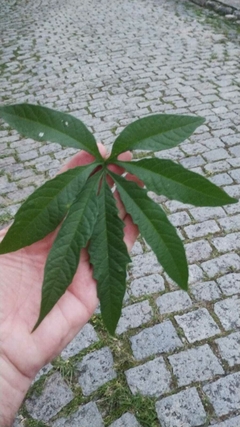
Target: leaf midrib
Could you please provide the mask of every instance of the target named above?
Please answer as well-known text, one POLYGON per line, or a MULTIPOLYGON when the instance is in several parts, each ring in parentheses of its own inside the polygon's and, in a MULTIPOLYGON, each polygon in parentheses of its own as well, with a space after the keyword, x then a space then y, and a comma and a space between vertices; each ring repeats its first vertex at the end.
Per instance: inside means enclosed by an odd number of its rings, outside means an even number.
MULTIPOLYGON (((132 139, 132 141, 140 143, 145 140, 150 138, 154 138, 163 134, 165 134, 166 138, 171 139, 166 135, 171 132, 172 132, 178 133, 178 135, 182 134, 177 132, 177 130, 183 130, 187 127, 188 127, 194 123, 195 123, 194 120, 191 124, 189 123, 181 126, 179 125, 170 129, 163 130, 159 132, 152 134, 140 139, 132 139)), ((121 142, 121 135, 119 135, 119 139, 118 137, 115 142, 119 141, 120 140, 121 142)), ((199 119, 196 118, 196 121, 199 121, 199 119)))
MULTIPOLYGON (((74 235, 71 239, 71 243, 69 244, 70 245, 66 244, 62 246, 66 246, 66 251, 65 249, 64 255, 59 256, 59 258, 67 257, 66 256, 66 254, 69 250, 72 251, 71 246, 74 240, 75 240, 78 233, 78 228, 80 220, 79 218, 78 225, 75 229, 74 235)), ((83 211, 82 210, 81 218, 81 220, 84 215, 85 210, 87 205, 89 204, 86 204, 83 211)), ((59 271, 63 271, 59 269, 61 268, 59 267, 55 267, 55 269, 53 268, 55 271, 58 271, 57 275, 58 273, 59 275, 59 271)), ((89 193, 88 202, 92 195, 89 191, 89 193)), ((51 263, 53 262, 56 260, 52 260, 49 264, 48 267, 51 267, 51 263)))
MULTIPOLYGON (((22 120, 24 120, 32 124, 32 123, 36 125, 36 122, 47 129, 49 131, 53 131, 57 134, 64 135, 62 136, 66 136, 70 139, 75 142, 79 142, 83 145, 79 140, 71 136, 67 133, 62 131, 60 131, 54 127, 50 127, 50 126, 43 123, 39 120, 39 116, 38 118, 33 111, 34 116, 37 117, 36 120, 30 119, 25 116, 24 117, 18 113, 14 114, 10 113, 7 112, 6 114, 12 117, 16 118, 16 117, 22 120)), ((40 139, 43 141, 45 141, 44 137, 40 139)), ((95 155, 97 153, 94 153, 90 152, 95 155)), ((66 114, 67 116, 67 112, 62 114, 66 114)), ((84 129, 84 133, 86 133, 85 131, 84 129)), ((55 124, 54 125, 55 127, 55 124)))
MULTIPOLYGON (((188 187, 186 186, 181 182, 177 181, 173 179, 160 174, 151 169, 148 169, 141 165, 141 168, 143 168, 147 174, 148 171, 155 175, 155 178, 162 177, 168 181, 169 181, 170 184, 174 184, 176 183, 180 186, 180 190, 183 189, 185 190, 183 191, 193 191, 202 196, 204 195, 204 196, 217 201, 220 199, 213 194, 209 195, 204 194, 198 189, 192 187, 188 187)), ((116 162, 116 164, 120 164, 118 165, 125 164, 123 165, 130 163, 128 164, 137 163, 139 162, 132 162, 128 161, 130 162, 116 162)), ((133 172, 129 170, 130 173, 134 173, 133 172)), ((189 179, 186 181, 190 181, 190 177, 189 179)), ((190 171, 186 170, 187 173, 190 171)), ((142 171, 139 171, 139 175, 140 173, 142 171)), ((135 171, 136 175, 138 174, 135 171)), ((218 186, 219 190, 221 189, 218 186)), ((156 194, 160 194, 159 192, 156 194)), ((140 175, 139 178, 141 179, 140 175)), ((173 162, 172 162, 173 164, 175 163, 173 162)))
MULTIPOLYGON (((144 216, 145 220, 147 220, 148 224, 150 224, 151 228, 159 235, 162 241, 167 246, 168 252, 171 258, 174 262, 174 265, 176 265, 174 260, 170 252, 169 251, 168 247, 165 243, 165 242, 161 237, 161 236, 156 228, 142 210, 138 205, 136 202, 136 199, 131 198, 123 187, 121 185, 121 187, 124 191, 128 198, 129 197, 131 200, 131 202, 134 202, 136 207, 140 210, 142 215, 144 216)), ((146 195, 148 198, 147 194, 146 195)), ((179 272, 178 268, 177 269, 179 272)))
MULTIPOLYGON (((77 175, 61 189, 61 191, 55 195, 55 198, 50 200, 44 207, 44 211, 39 211, 39 209, 38 208, 39 214, 32 219, 32 221, 27 221, 27 223, 25 227, 21 229, 24 230, 27 228, 26 226, 30 227, 32 223, 36 220, 43 214, 45 215, 46 211, 51 203, 51 202, 56 201, 57 201, 56 198, 58 198, 66 189, 73 181, 79 177, 79 174, 77 175)), ((37 208, 34 209, 37 210, 37 208)), ((96 164, 97 166, 97 161, 96 164)), ((67 206, 66 209, 67 211, 67 206)), ((80 174, 80 171, 79 172, 80 174)))
MULTIPOLYGON (((107 214, 106 205, 106 189, 104 185, 104 203, 105 207, 104 212, 104 218, 106 234, 106 242, 107 248, 112 247, 109 243, 109 233, 112 233, 111 228, 110 230, 107 226, 108 222, 106 212, 107 214)), ((114 316, 114 308, 113 310, 114 304, 113 305, 114 300, 112 298, 112 292, 109 290, 113 287, 112 286, 110 282, 110 286, 107 287, 108 299, 108 307, 110 303, 109 313, 110 311, 110 317, 114 316)), ((112 270, 110 263, 109 250, 106 250, 107 254, 106 258, 108 267, 107 272, 107 276, 106 274, 104 282, 105 281, 109 283, 109 279, 111 279, 110 270, 112 270)), ((106 181, 105 183, 103 184, 108 185, 106 181)), ((116 276, 115 275, 115 280, 117 280, 116 276)), ((104 178, 105 179, 106 175, 104 178)))

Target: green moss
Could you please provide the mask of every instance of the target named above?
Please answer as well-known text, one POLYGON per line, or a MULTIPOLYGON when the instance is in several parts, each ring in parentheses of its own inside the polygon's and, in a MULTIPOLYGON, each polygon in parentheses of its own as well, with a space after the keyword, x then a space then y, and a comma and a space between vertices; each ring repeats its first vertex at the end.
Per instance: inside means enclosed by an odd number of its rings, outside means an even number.
POLYGON ((102 387, 99 391, 95 393, 94 400, 97 398, 98 407, 103 414, 107 414, 104 420, 108 427, 112 422, 121 417, 124 413, 129 412, 133 413, 143 427, 152 427, 159 426, 155 409, 155 405, 156 399, 142 396, 138 394, 133 396, 126 382, 124 374, 122 374, 115 380, 102 387))
POLYGON ((48 425, 44 423, 43 422, 31 419, 27 419, 29 420, 26 420, 25 425, 25 427, 45 427, 48 425))
POLYGON ((57 357, 53 362, 52 360, 52 365, 53 365, 55 370, 60 372, 61 375, 68 385, 70 386, 74 383, 73 382, 75 375, 75 370, 73 362, 70 360, 64 360, 60 358, 62 357, 57 357))

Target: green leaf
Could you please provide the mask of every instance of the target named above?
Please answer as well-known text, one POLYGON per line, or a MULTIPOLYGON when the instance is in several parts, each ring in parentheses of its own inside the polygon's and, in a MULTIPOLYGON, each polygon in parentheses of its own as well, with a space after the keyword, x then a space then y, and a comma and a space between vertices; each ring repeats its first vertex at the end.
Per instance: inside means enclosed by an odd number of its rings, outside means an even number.
POLYGON ((97 281, 98 298, 100 299, 101 311, 104 322, 109 332, 113 335, 121 313, 122 303, 126 286, 126 266, 130 261, 126 246, 123 240, 124 235, 123 231, 124 225, 123 221, 118 216, 118 211, 114 197, 107 183, 105 178, 104 178, 99 196, 99 215, 95 225, 89 248, 90 261, 93 266, 94 273, 94 277, 97 281))
POLYGON ((179 115, 157 114, 137 120, 126 127, 115 140, 109 160, 117 157, 121 153, 128 150, 139 149, 157 151, 168 149, 176 146, 190 136, 196 128, 204 123, 205 119, 200 117, 179 115))
POLYGON ((0 254, 16 251, 26 246, 28 246, 42 239, 59 225, 76 196, 81 190, 92 171, 97 167, 99 163, 95 162, 85 166, 76 167, 56 176, 55 178, 47 182, 33 193, 22 205, 16 214, 14 222, 3 239, 0 245, 0 254))
POLYGON ((175 229, 169 221, 161 208, 147 196, 147 191, 141 188, 134 182, 128 181, 116 174, 109 172, 110 176, 114 179, 122 201, 127 211, 131 216, 135 224, 137 224, 140 232, 155 253, 158 260, 170 277, 183 289, 187 290, 188 274, 188 270, 185 252, 182 242, 178 236, 175 229))
POLYGON ((0 107, 0 117, 6 121, 11 126, 17 130, 21 134, 39 141, 45 141, 56 142, 64 146, 68 146, 84 150, 90 153, 99 160, 101 159, 94 137, 84 124, 76 118, 68 114, 37 105, 25 104, 18 104, 8 106, 0 107))
POLYGON ((174 199, 184 203, 188 203, 197 206, 218 206, 237 202, 237 200, 231 197, 220 188, 215 185, 202 176, 186 169, 170 160, 151 158, 153 159, 143 159, 139 161, 129 162, 114 162, 125 169, 129 172, 139 177, 145 184, 147 188, 157 194, 164 195, 170 199, 174 199))
POLYGON ((41 322, 54 306, 67 289, 67 287, 71 284, 77 269, 79 262, 81 249, 86 246, 92 234, 95 223, 97 219, 98 209, 98 202, 97 193, 99 180, 103 171, 99 171, 90 178, 70 208, 68 213, 49 253, 46 264, 42 292, 42 296, 40 312, 38 320, 33 330, 35 330, 41 322))

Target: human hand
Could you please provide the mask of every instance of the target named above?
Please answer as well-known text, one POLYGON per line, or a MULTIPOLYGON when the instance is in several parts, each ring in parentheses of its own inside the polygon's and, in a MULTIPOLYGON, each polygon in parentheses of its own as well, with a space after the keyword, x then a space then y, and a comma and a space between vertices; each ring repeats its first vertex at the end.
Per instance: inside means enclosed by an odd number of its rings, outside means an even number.
MULTIPOLYGON (((1 389, 0 426, 10 426, 13 421, 15 413, 18 409, 32 381, 39 370, 60 353, 92 316, 98 304, 96 283, 92 276, 92 268, 89 262, 89 258, 86 248, 81 251, 80 262, 72 283, 51 311, 33 333, 30 333, 38 317, 40 306, 44 269, 48 253, 57 233, 57 229, 42 240, 15 252, 0 256, 0 300, 1 304, 0 317, 0 375, 1 389)), ((116 198, 120 217, 125 222, 124 239, 129 251, 133 245, 138 234, 138 230, 125 210, 116 192, 116 198)), ((62 168, 61 173, 72 167, 88 164, 94 160, 93 156, 82 151, 72 158, 67 165, 62 168)), ((119 159, 127 161, 131 159, 130 151, 120 155, 119 159)), ((99 150, 103 158, 107 156, 105 147, 99 143, 99 150)), ((115 173, 122 173, 121 169, 116 166, 109 166, 115 173)), ((0 242, 6 233, 7 229, 0 231, 0 242)))

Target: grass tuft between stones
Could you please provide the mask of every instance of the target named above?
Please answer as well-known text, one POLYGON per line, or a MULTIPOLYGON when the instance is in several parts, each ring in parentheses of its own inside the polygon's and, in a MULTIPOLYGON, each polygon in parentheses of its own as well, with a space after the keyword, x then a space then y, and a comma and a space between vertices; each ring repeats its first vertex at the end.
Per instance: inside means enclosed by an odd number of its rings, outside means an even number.
POLYGON ((104 418, 107 427, 114 421, 122 416, 126 412, 130 412, 134 414, 142 427, 158 427, 159 425, 157 415, 155 411, 155 403, 157 399, 142 396, 139 394, 133 395, 129 389, 125 379, 125 376, 122 374, 115 380, 102 387, 96 394, 97 402, 98 407, 104 418))

